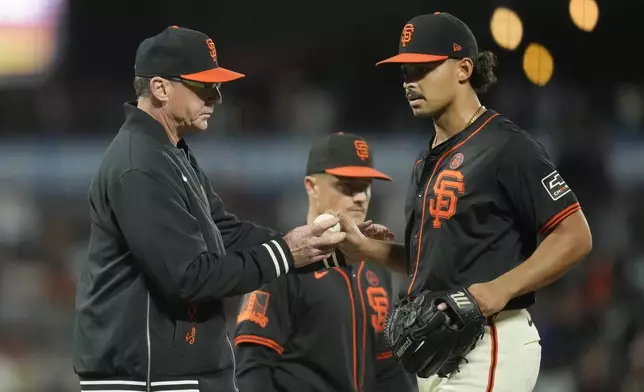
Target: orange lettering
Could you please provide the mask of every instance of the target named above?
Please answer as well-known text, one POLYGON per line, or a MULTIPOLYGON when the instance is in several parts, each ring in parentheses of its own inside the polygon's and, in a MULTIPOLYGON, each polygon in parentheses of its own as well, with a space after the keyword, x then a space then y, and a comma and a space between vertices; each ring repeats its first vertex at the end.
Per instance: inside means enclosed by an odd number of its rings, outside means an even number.
POLYGON ((195 343, 196 339, 196 329, 193 325, 189 333, 187 333, 185 339, 188 343, 192 345, 195 343))
POLYGON ((443 170, 438 176, 433 188, 434 192, 434 196, 430 200, 429 211, 433 219, 433 228, 440 228, 442 224, 441 220, 448 220, 455 214, 458 200, 458 195, 464 194, 465 190, 464 176, 461 172, 453 170, 443 170))
POLYGON ((186 334, 185 339, 190 345, 194 344, 196 340, 196 330, 197 316, 196 318, 197 310, 197 306, 195 305, 196 306, 191 306, 188 308, 188 312, 189 318, 192 324, 192 326, 190 332, 186 334))

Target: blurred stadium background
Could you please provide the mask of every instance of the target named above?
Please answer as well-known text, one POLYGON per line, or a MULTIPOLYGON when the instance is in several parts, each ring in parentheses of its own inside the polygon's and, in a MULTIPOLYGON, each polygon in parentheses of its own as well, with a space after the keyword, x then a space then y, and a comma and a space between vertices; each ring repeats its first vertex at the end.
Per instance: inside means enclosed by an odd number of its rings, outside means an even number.
MULTIPOLYGON (((243 218, 286 231, 304 221, 307 201, 301 184, 310 140, 332 131, 348 131, 367 136, 375 153, 376 165, 393 176, 394 184, 375 184, 370 217, 403 234, 403 196, 415 155, 427 142, 427 123, 413 118, 403 96, 399 69, 373 67, 376 61, 395 53, 401 28, 414 14, 450 11, 468 23, 478 37, 480 49, 491 49, 500 56, 499 82, 482 99, 484 104, 505 114, 542 141, 582 203, 595 237, 593 253, 563 280, 541 292, 533 312, 542 337, 543 359, 537 392, 644 391, 644 209, 640 204, 644 195, 644 79, 638 55, 643 35, 643 0, 408 0, 332 0, 313 2, 122 0, 100 1, 62 0, 0 0, 0 392, 58 392, 78 390, 69 355, 75 277, 84 259, 88 230, 87 187, 108 144, 123 120, 123 102, 134 99, 132 87, 134 53, 140 40, 175 24, 204 31, 214 38, 222 65, 247 74, 246 78, 224 87, 224 104, 217 109, 208 133, 188 138, 229 210, 243 218)), ((230 299, 230 312, 236 310, 236 299, 230 299)))

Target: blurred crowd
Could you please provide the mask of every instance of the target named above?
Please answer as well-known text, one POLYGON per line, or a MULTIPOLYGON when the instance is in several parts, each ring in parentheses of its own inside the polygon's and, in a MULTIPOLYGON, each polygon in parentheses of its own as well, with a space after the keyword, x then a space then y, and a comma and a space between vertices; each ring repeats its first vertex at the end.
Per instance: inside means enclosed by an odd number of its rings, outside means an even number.
MULTIPOLYGON (((500 82, 482 97, 483 104, 502 113, 539 139, 557 163, 560 172, 578 197, 591 226, 594 244, 591 255, 561 280, 538 293, 538 302, 531 310, 542 338, 543 360, 536 392, 644 392, 644 221, 644 209, 640 204, 644 195, 644 85, 608 80, 592 83, 558 77, 542 89, 528 83, 514 57, 500 67, 500 82)), ((70 362, 71 327, 76 277, 85 259, 89 228, 89 217, 86 191, 96 163, 123 120, 123 102, 134 99, 129 72, 120 72, 117 80, 107 72, 108 62, 90 72, 78 72, 63 67, 42 83, 30 87, 8 86, 0 96, 0 341, 0 392, 65 392, 79 390, 70 362), (74 185, 55 186, 44 162, 54 144, 58 155, 74 155, 73 166, 50 168, 57 181, 74 172, 74 185)), ((403 209, 404 190, 416 155, 426 142, 430 123, 413 118, 402 94, 398 69, 374 70, 374 61, 345 61, 330 74, 324 67, 341 60, 310 53, 348 53, 357 44, 384 57, 395 51, 395 42, 352 42, 337 34, 333 43, 299 46, 303 54, 297 54, 286 44, 246 55, 229 49, 230 63, 239 65, 250 76, 223 88, 224 104, 217 108, 208 133, 189 140, 192 146, 213 146, 230 153, 229 159, 257 162, 256 166, 226 167, 226 158, 212 155, 209 147, 195 150, 198 159, 218 163, 206 166, 216 191, 222 196, 229 211, 244 219, 285 231, 305 221, 306 197, 302 184, 306 152, 312 138, 334 131, 356 132, 374 141, 376 166, 396 169, 394 185, 375 185, 369 219, 390 226, 401 240, 404 234, 403 209), (275 171, 275 180, 254 181, 252 170, 275 171), (281 65, 286 58, 290 59, 288 68, 281 65)), ((231 329, 239 298, 228 300, 231 329)), ((129 52, 121 68, 130 71, 134 52, 129 52)), ((390 31, 398 31, 400 19, 390 31)))

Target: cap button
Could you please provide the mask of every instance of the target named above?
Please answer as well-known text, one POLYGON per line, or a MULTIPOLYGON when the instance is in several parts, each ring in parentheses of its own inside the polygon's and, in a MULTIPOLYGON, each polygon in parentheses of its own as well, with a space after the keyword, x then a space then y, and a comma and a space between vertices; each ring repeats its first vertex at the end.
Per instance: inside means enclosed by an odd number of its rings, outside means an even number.
POLYGON ((177 29, 180 27, 176 25, 173 25, 169 27, 171 27, 172 28, 177 29))

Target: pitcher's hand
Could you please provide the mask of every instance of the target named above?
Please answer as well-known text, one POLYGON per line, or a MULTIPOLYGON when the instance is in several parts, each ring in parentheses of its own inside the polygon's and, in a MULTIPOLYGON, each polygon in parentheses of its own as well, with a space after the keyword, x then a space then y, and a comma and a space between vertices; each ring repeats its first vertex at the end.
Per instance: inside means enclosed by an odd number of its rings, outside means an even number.
POLYGON ((482 314, 486 317, 493 315, 503 310, 511 298, 509 293, 499 284, 495 281, 491 281, 489 282, 472 284, 468 289, 471 295, 476 301, 482 314))
POLYGON ((347 234, 343 232, 325 233, 325 231, 338 223, 339 219, 335 217, 314 224, 297 227, 285 235, 284 239, 289 247, 294 259, 294 263, 296 267, 301 267, 330 257, 338 244, 345 240, 347 234))
POLYGON ((356 225, 360 230, 362 234, 369 238, 383 241, 387 241, 391 242, 395 240, 396 236, 390 229, 385 226, 380 224, 375 224, 370 220, 356 225))
POLYGON ((346 238, 338 247, 345 257, 345 259, 349 260, 353 263, 359 262, 365 258, 360 249, 367 240, 368 242, 368 237, 363 234, 358 226, 347 216, 339 212, 336 217, 338 217, 342 232, 346 233, 346 238))

